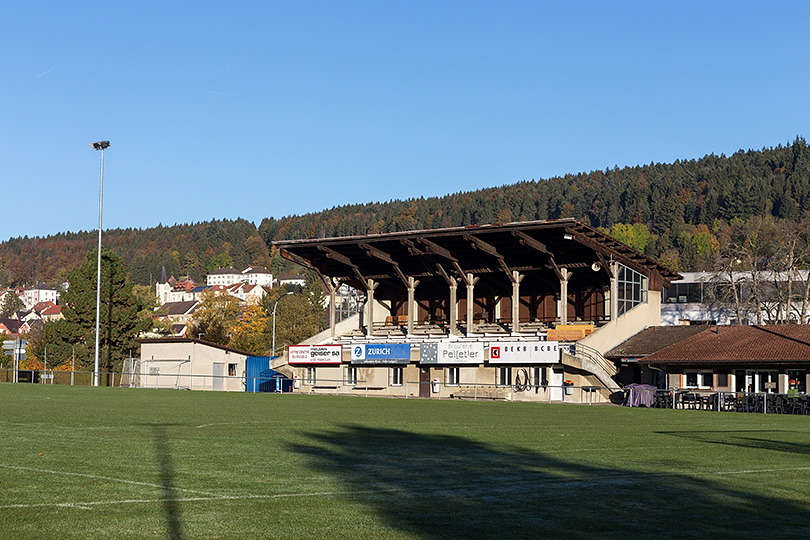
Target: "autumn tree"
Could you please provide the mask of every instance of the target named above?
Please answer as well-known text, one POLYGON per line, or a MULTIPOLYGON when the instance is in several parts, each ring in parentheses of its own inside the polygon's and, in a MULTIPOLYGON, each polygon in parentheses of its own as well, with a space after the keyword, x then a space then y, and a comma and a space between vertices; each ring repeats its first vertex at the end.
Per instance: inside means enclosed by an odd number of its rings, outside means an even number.
MULTIPOLYGON (((276 307, 276 348, 275 355, 286 346, 299 343, 319 333, 327 327, 324 306, 324 295, 318 283, 308 278, 306 287, 297 287, 293 289, 294 294, 279 301, 276 307)), ((266 313, 272 317, 273 306, 277 299, 291 291, 284 288, 276 290, 264 297, 263 304, 266 313)))
POLYGON ((237 325, 240 308, 240 300, 224 292, 213 289, 206 289, 201 293, 199 306, 192 316, 187 332, 193 337, 200 337, 206 341, 223 345, 228 345, 231 338, 231 331, 237 325))
POLYGON ((231 331, 231 339, 229 345, 234 348, 260 356, 270 354, 271 345, 270 320, 261 303, 257 301, 252 301, 244 304, 238 316, 238 321, 231 331))

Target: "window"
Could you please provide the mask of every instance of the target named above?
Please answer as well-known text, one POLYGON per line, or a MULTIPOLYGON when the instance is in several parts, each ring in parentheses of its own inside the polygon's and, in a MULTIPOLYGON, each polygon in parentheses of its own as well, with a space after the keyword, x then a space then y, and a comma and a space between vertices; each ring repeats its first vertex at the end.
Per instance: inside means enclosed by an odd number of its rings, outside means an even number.
POLYGON ((628 312, 634 307, 647 301, 648 283, 648 279, 641 274, 621 264, 618 264, 618 276, 617 281, 618 295, 618 315, 622 315, 628 312))
POLYGON ((459 386, 459 367, 445 367, 446 384, 450 386, 459 386))
POLYGON ((231 376, 236 376, 237 374, 237 364, 233 363, 229 363, 228 366, 228 375, 231 376))
POLYGON ((316 367, 307 367, 305 370, 305 374, 304 385, 316 385, 316 367))
POLYGON ((726 371, 718 371, 717 376, 717 387, 729 387, 729 373, 726 371))
POLYGON ((709 371, 687 371, 685 374, 685 387, 690 388, 707 389, 713 387, 713 373, 709 371))
POLYGON ((703 301, 703 283, 674 283, 669 287, 664 289, 663 297, 665 303, 699 303, 703 301))
POLYGON ((803 394, 806 393, 806 379, 807 375, 805 370, 787 370, 788 380, 788 393, 799 393, 803 394))
POLYGON ((512 381, 511 374, 511 367, 498 367, 498 377, 497 384, 503 386, 511 386, 512 381))
POLYGON ((357 385, 358 379, 358 367, 348 367, 346 370, 346 385, 353 386, 357 385))
POLYGON ((402 386, 403 382, 403 367, 391 367, 391 386, 402 386))
POLYGON ((533 381, 535 386, 541 386, 545 387, 548 386, 548 367, 533 367, 533 381))

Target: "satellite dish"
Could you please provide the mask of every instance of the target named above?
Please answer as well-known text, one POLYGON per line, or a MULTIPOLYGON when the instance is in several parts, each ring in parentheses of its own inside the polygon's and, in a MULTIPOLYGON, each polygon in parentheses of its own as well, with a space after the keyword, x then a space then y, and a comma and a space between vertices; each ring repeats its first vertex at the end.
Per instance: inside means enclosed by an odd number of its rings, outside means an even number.
POLYGON ((601 266, 598 262, 594 262, 593 264, 592 262, 591 269, 595 272, 597 272, 601 270, 601 266))

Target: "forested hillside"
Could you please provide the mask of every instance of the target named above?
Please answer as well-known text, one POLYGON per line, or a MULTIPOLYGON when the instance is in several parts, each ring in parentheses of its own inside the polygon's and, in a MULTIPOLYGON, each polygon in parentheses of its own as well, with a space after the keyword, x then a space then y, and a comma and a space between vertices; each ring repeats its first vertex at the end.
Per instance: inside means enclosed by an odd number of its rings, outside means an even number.
POLYGON ((536 181, 531 181, 442 197, 336 207, 322 212, 262 221, 259 230, 264 240, 295 239, 317 236, 337 236, 425 228, 571 217, 615 233, 629 232, 634 246, 682 270, 703 268, 711 264, 712 252, 732 221, 746 220, 753 216, 774 218, 794 222, 806 216, 810 210, 810 149, 803 138, 797 138, 792 144, 759 151, 740 151, 729 157, 709 155, 697 160, 611 169, 536 181), (617 224, 638 226, 616 228, 617 224))
MULTIPOLYGON (((148 284, 158 278, 162 264, 174 275, 188 274, 198 280, 208 271, 231 264, 241 268, 250 264, 271 265, 267 244, 273 240, 375 233, 414 229, 570 217, 604 229, 677 270, 705 269, 711 267, 731 229, 753 218, 764 218, 793 226, 810 215, 810 146, 799 136, 792 143, 761 150, 740 151, 729 157, 710 154, 701 159, 588 172, 436 197, 342 206, 299 216, 263 219, 258 229, 246 220, 225 220, 186 225, 162 226, 144 230, 105 231, 104 244, 122 256, 134 283, 148 284)), ((55 284, 93 248, 97 237, 91 232, 57 234, 46 238, 16 238, 0 244, 0 286, 40 281, 55 284)), ((274 254, 271 269, 278 273, 285 264, 274 254)))
MULTIPOLYGON (((249 221, 239 219, 157 227, 143 230, 131 229, 104 231, 103 240, 104 246, 118 253, 123 259, 132 282, 145 285, 153 283, 159 278, 162 267, 175 276, 188 275, 199 281, 211 270, 232 265, 241 269, 252 264, 267 266, 270 261, 267 246, 258 235, 255 225, 249 221)), ((63 281, 68 271, 82 263, 87 253, 96 247, 98 239, 97 232, 60 233, 46 238, 16 238, 0 244, 0 286, 17 285, 39 281, 55 286, 63 281)))

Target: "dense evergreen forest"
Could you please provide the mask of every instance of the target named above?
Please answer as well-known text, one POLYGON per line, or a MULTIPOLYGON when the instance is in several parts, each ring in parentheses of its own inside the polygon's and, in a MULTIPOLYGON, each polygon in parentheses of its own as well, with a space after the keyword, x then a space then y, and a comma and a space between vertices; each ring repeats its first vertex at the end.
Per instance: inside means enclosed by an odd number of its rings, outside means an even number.
MULTIPOLYGON (((272 240, 351 235, 454 226, 572 217, 602 229, 677 270, 711 269, 730 230, 754 218, 793 225, 810 216, 810 148, 801 136, 791 143, 761 150, 739 151, 729 157, 711 154, 696 160, 608 169, 435 197, 341 206, 304 215, 264 219, 258 228, 247 220, 220 220, 187 225, 161 226, 144 230, 133 229, 105 231, 104 245, 122 255, 133 283, 146 284, 156 281, 164 264, 169 273, 201 279, 206 272, 223 266, 261 264, 278 273, 286 270, 285 262, 267 247, 272 240)), ((0 243, 0 287, 40 281, 55 285, 93 249, 97 237, 94 232, 62 233, 44 238, 16 238, 0 243)))

